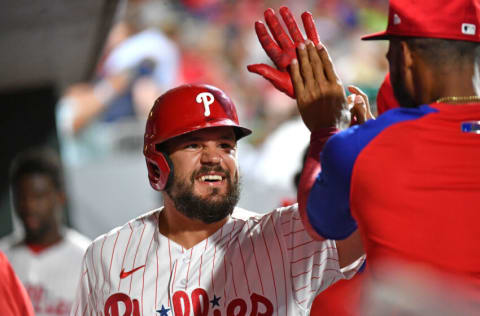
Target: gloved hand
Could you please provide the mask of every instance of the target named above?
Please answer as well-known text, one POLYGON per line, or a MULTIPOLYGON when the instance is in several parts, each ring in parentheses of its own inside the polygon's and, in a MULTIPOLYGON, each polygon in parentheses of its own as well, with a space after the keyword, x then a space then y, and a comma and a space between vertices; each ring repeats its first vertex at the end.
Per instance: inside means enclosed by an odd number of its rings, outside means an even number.
MULTIPOLYGON (((277 69, 265 64, 251 64, 246 67, 251 72, 259 74, 269 81, 279 90, 291 97, 295 99, 295 95, 290 75, 287 69, 292 60, 296 58, 296 46, 305 41, 290 10, 286 6, 282 6, 279 11, 292 39, 287 35, 275 14, 274 10, 270 8, 264 12, 264 17, 269 29, 275 40, 272 39, 263 22, 259 21, 255 22, 255 31, 260 42, 265 51, 277 68, 277 69)), ((311 13, 305 11, 301 16, 306 34, 309 39, 316 44, 319 44, 319 39, 311 13)))

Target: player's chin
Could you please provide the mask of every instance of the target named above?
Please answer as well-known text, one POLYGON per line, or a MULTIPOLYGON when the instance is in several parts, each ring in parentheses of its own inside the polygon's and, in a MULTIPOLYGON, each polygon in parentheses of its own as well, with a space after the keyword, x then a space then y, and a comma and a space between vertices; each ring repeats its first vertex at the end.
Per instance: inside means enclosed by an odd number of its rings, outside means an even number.
POLYGON ((197 192, 195 195, 199 198, 206 201, 216 202, 224 200, 227 197, 228 193, 226 190, 219 190, 218 188, 214 188, 212 189, 206 190, 203 192, 197 192))
POLYGON ((48 230, 49 229, 45 226, 37 225, 33 226, 25 226, 25 232, 28 237, 34 240, 37 239, 41 239, 45 234, 48 230))

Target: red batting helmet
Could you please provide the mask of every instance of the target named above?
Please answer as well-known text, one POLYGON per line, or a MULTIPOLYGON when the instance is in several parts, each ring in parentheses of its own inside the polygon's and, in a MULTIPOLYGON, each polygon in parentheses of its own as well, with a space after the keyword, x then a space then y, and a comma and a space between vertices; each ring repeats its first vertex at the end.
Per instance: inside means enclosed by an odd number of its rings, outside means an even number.
POLYGON ((237 140, 250 134, 251 130, 240 126, 235 107, 231 99, 221 90, 213 86, 201 84, 183 85, 168 91, 162 95, 156 100, 147 120, 144 138, 144 151, 150 184, 154 189, 159 191, 164 190, 172 174, 172 165, 167 155, 159 150, 157 145, 175 137, 205 128, 224 126, 230 126, 234 128, 237 140))

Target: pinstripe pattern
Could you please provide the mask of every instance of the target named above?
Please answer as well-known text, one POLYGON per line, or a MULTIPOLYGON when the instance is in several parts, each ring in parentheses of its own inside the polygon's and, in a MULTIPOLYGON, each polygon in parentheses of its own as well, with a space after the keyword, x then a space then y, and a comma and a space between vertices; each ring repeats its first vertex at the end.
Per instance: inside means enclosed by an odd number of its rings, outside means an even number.
POLYGON ((187 250, 158 232, 158 217, 161 209, 150 212, 107 234, 96 239, 88 249, 84 259, 84 273, 77 296, 77 302, 71 315, 93 314, 118 316, 114 312, 129 306, 132 315, 184 315, 185 308, 193 315, 240 315, 244 312, 249 315, 256 310, 259 315, 305 315, 315 295, 337 280, 344 277, 339 268, 335 244, 331 241, 314 241, 307 235, 295 205, 264 215, 258 215, 237 208, 226 224, 207 239, 187 250), (123 268, 128 275, 123 279, 119 278, 123 268), (90 289, 97 291, 102 288, 104 293, 90 293, 90 289), (103 268, 111 273, 101 274, 103 268), (145 264, 139 271, 134 269, 145 264), (102 255, 99 248, 103 242, 102 255), (118 289, 118 291, 105 291, 108 289, 118 289), (104 283, 109 285, 101 287, 104 283))

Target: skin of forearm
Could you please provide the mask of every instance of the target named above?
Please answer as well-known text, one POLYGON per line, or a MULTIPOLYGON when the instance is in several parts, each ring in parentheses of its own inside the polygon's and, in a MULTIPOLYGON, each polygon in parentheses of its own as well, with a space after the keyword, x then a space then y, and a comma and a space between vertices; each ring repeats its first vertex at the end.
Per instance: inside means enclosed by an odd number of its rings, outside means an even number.
POLYGON ((73 112, 74 110, 74 117, 72 129, 74 133, 77 133, 87 125, 104 110, 113 99, 116 96, 125 90, 128 84, 128 73, 122 73, 120 74, 108 77, 93 86, 91 86, 81 93, 74 96, 75 102, 73 112))

